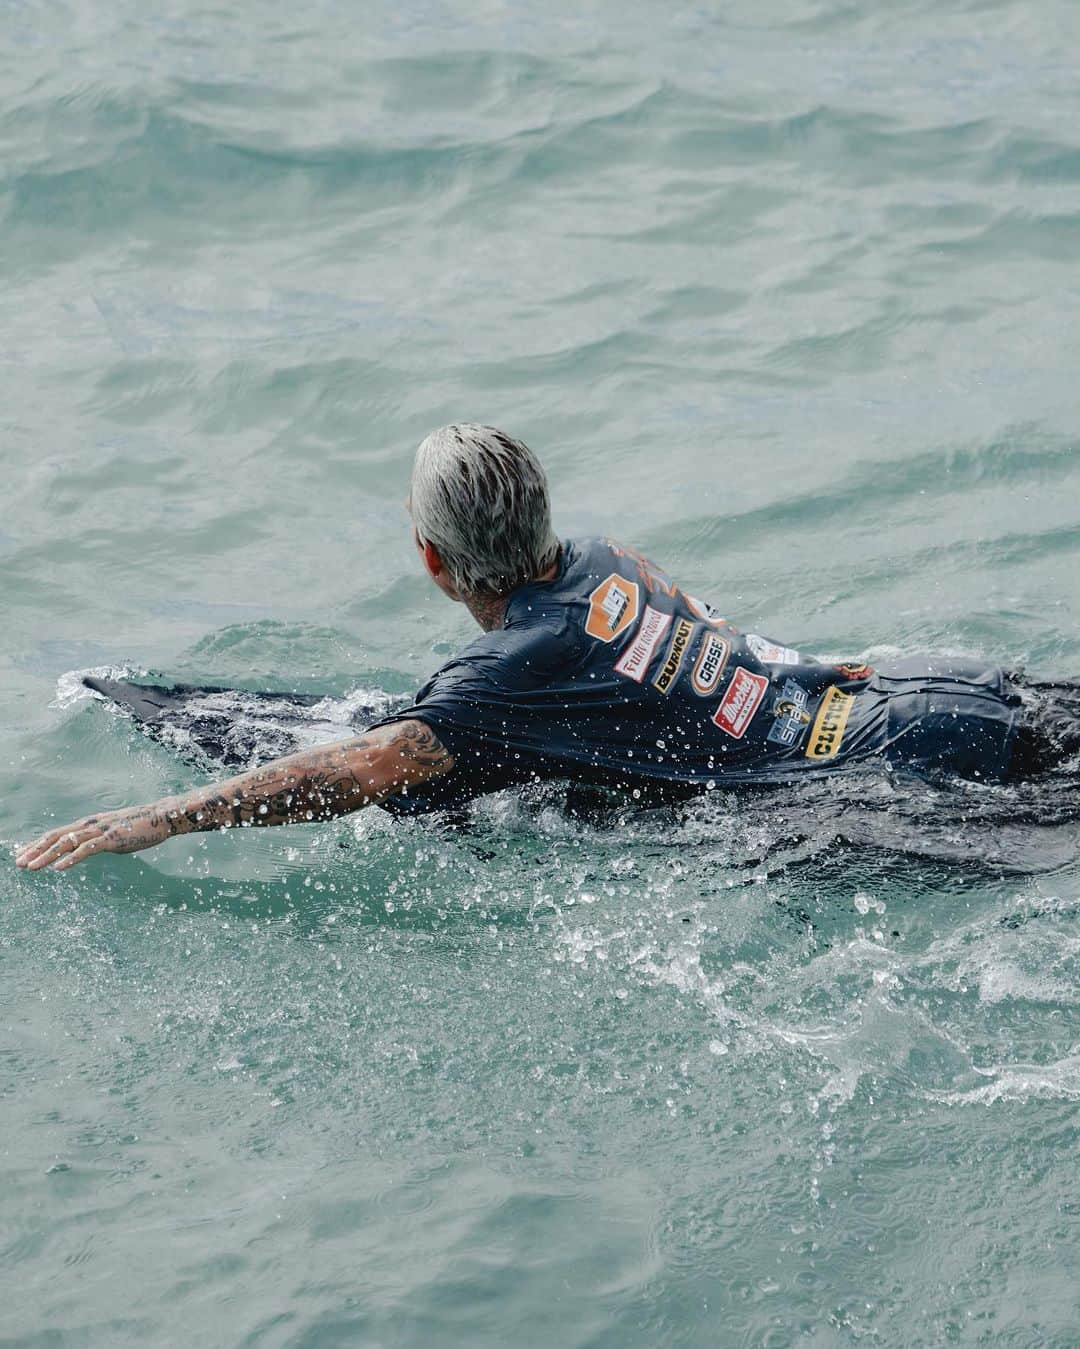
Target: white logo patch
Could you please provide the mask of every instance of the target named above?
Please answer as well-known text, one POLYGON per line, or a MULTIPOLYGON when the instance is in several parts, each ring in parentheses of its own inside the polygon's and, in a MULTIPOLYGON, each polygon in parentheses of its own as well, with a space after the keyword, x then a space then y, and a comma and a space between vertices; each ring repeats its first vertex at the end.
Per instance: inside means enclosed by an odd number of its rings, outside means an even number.
POLYGON ((776 643, 757 634, 747 634, 745 639, 750 650, 757 659, 764 663, 787 665, 800 664, 800 655, 798 651, 776 643))
POLYGON ((640 683, 644 678, 651 659, 671 622, 671 617, 646 604, 641 624, 631 643, 614 667, 617 672, 640 683))

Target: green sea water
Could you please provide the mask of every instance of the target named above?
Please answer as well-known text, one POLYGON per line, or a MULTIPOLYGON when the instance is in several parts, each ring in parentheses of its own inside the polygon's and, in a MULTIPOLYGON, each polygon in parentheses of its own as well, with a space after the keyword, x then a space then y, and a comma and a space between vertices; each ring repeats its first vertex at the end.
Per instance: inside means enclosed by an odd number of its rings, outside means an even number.
POLYGON ((72 688, 71 671, 108 666, 249 687, 408 692, 470 636, 468 614, 441 599, 419 572, 402 505, 414 445, 446 420, 492 421, 529 442, 546 462, 562 534, 612 533, 646 550, 738 624, 827 656, 963 651, 1046 676, 1080 674, 1080 7, 1071 0, 758 0, 668 7, 631 0, 344 3, 8 3, 0 32, 0 1344, 26 1346, 382 1346, 1074 1345, 1080 1343, 1080 839, 1074 826, 1015 817, 991 787, 943 807, 941 792, 871 782, 861 802, 823 791, 800 808, 720 797, 605 828, 570 817, 555 797, 488 799, 467 831, 370 814, 325 826, 176 840, 140 857, 99 858, 65 875, 19 873, 1 858, 46 826, 200 781, 200 772, 72 688))

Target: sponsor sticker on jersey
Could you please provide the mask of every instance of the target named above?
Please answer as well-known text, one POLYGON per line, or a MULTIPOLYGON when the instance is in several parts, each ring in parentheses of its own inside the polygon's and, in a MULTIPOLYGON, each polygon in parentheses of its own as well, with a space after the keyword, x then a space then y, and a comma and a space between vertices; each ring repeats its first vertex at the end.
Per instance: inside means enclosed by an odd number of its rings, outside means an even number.
POLYGON ((808 758, 819 760, 830 759, 836 756, 841 746, 845 730, 856 695, 832 685, 826 692, 819 707, 811 729, 805 753, 808 758))
POLYGON ((800 664, 800 655, 798 651, 776 643, 757 634, 746 634, 747 645, 758 660, 764 663, 788 665, 800 664))
POLYGON ((834 666, 846 679, 854 681, 868 680, 874 673, 874 667, 868 664, 853 662, 843 662, 834 666))
POLYGON ((606 643, 610 642, 631 626, 638 615, 639 593, 637 584, 613 573, 590 593, 589 600, 589 609, 585 627, 589 636, 606 643))
POLYGON ((706 602, 691 596, 684 592, 683 599, 692 612, 699 618, 709 623, 721 623, 725 621, 716 607, 706 602))
POLYGON ((680 619, 676 624, 664 661, 659 672, 653 681, 655 687, 665 694, 669 692, 680 670, 694 626, 689 620, 680 619))
POLYGON ((639 683, 643 681, 652 657, 671 623, 671 616, 646 605, 641 623, 629 646, 613 667, 617 672, 639 683))
POLYGON ((735 669, 726 692, 712 719, 715 724, 733 738, 741 739, 752 720, 763 698, 769 682, 766 676, 756 674, 740 666, 735 669))
POLYGON ((731 646, 725 638, 714 632, 706 632, 703 636, 700 650, 691 675, 691 683, 695 693, 701 696, 708 696, 713 693, 726 665, 731 646))
POLYGON ((775 721, 767 736, 767 741, 791 747, 797 743, 811 719, 808 709, 808 692, 790 678, 785 683, 772 708, 775 721))

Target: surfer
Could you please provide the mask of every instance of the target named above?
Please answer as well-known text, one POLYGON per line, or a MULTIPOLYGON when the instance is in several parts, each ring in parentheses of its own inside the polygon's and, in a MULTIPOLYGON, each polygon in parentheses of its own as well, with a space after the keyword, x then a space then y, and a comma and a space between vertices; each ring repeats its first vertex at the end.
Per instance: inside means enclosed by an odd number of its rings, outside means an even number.
POLYGON ((1080 751, 1080 685, 1035 685, 978 662, 913 659, 879 671, 862 662, 825 663, 767 637, 739 631, 710 603, 688 594, 646 556, 611 539, 559 540, 552 528, 547 481, 539 462, 524 444, 491 427, 459 423, 432 433, 417 449, 408 504, 417 552, 436 587, 469 609, 483 633, 433 675, 409 705, 350 739, 279 759, 220 783, 138 807, 97 814, 50 831, 17 853, 17 866, 63 870, 99 852, 133 852, 189 832, 326 820, 376 803, 399 813, 456 806, 482 793, 552 777, 607 787, 643 803, 729 786, 780 785, 875 759, 924 775, 943 773, 991 783, 1051 770, 1064 756, 1080 751))

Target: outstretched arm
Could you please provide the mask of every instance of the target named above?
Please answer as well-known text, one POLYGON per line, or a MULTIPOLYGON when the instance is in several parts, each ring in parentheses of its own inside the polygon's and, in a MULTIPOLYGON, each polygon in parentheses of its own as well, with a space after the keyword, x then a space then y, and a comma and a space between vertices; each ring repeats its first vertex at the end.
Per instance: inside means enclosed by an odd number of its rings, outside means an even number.
POLYGON ((242 826, 266 826, 328 819, 351 812, 448 772, 455 761, 429 726, 412 718, 373 730, 349 740, 288 756, 223 782, 141 806, 91 816, 50 831, 19 852, 15 865, 33 870, 51 865, 61 871, 98 852, 128 853, 151 847, 174 835, 242 826))

